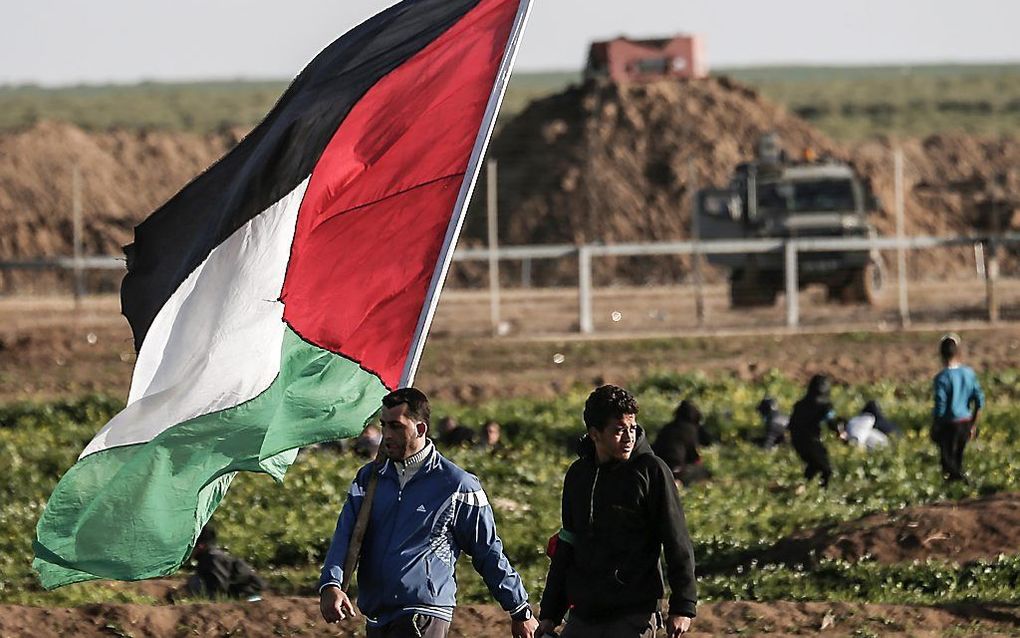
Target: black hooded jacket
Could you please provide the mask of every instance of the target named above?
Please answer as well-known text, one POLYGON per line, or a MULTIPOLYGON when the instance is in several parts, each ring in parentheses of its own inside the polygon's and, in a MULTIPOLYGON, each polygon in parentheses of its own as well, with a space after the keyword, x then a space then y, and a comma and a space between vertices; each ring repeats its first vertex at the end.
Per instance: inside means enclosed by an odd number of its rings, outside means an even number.
POLYGON ((698 451, 699 439, 699 427, 703 417, 697 407, 691 402, 684 400, 679 405, 672 421, 664 426, 660 431, 652 447, 655 454, 665 461, 667 465, 675 473, 690 464, 700 463, 700 455, 698 451))
POLYGON ((805 396, 795 404, 790 418, 789 427, 791 438, 795 444, 799 441, 814 440, 820 439, 823 424, 835 431, 837 418, 829 396, 830 390, 829 380, 819 374, 812 378, 805 396))
POLYGON ((585 438, 579 447, 579 458, 569 469, 564 480, 562 503, 563 526, 549 572, 541 606, 540 618, 560 622, 571 604, 576 615, 587 620, 609 619, 632 613, 655 612, 665 591, 659 556, 664 553, 670 589, 669 613, 694 618, 697 599, 694 558, 680 497, 670 470, 652 451, 643 431, 639 429, 635 447, 628 461, 598 464, 592 440, 585 438))

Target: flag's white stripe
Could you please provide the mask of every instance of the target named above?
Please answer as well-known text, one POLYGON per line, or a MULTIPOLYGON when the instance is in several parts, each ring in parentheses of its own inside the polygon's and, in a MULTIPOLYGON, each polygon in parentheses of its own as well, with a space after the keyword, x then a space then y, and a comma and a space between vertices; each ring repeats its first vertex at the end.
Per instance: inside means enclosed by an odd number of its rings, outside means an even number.
POLYGON ((157 314, 143 341, 135 368, 127 407, 113 418, 96 436, 81 454, 81 458, 108 448, 143 443, 178 423, 249 401, 268 388, 279 373, 284 331, 283 304, 279 301, 296 228, 297 215, 309 180, 305 180, 289 194, 240 228, 211 252, 204 262, 190 274, 157 314))
POLYGON ((493 132, 496 120, 514 65, 522 36, 527 24, 533 0, 520 0, 519 7, 493 87, 458 196, 443 244, 416 328, 399 382, 399 387, 407 387, 413 384, 425 343, 452 260, 453 254, 481 165, 481 161, 493 132))

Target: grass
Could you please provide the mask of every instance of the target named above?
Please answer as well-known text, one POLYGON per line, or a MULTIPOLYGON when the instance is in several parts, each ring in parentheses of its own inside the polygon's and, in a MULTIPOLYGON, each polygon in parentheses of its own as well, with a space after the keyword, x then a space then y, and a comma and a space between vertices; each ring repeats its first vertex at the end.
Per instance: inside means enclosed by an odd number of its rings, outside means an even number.
MULTIPOLYGON (((727 75, 756 88, 768 97, 783 104, 835 138, 851 141, 879 135, 919 136, 948 131, 993 135, 1020 133, 1020 64, 856 67, 775 67, 716 69, 715 75, 727 75)), ((246 129, 260 121, 286 87, 286 80, 176 83, 145 83, 133 85, 76 86, 48 89, 31 86, 0 86, 0 131, 21 128, 43 119, 65 120, 91 130, 155 128, 207 133, 235 127, 246 129)), ((532 100, 554 93, 581 79, 580 72, 514 73, 500 116, 503 121, 517 114, 532 100)))
POLYGON ((995 65, 938 65, 859 67, 781 67, 719 70, 718 74, 725 74, 757 88, 766 96, 785 105, 831 136, 847 141, 880 135, 919 136, 950 131, 987 135, 1016 134, 1020 129, 1020 64, 999 64, 995 65))
MULTIPOLYGON (((767 454, 746 441, 757 429, 754 406, 764 393, 773 394, 788 408, 801 389, 777 372, 750 384, 729 376, 679 375, 669 372, 651 373, 633 387, 643 407, 639 420, 653 431, 666 420, 679 397, 693 397, 702 407, 723 444, 704 450, 705 461, 717 476, 713 482, 685 491, 684 500, 699 566, 702 596, 706 600, 842 600, 930 604, 968 600, 1014 601, 1020 577, 1020 557, 1004 557, 963 566, 935 562, 892 566, 825 561, 812 570, 764 564, 736 571, 737 557, 798 530, 923 503, 1020 489, 1020 372, 1005 371, 982 379, 989 398, 983 437, 970 448, 967 461, 974 480, 972 486, 946 485, 939 478, 934 450, 927 439, 928 384, 896 385, 889 383, 837 387, 833 396, 841 414, 852 414, 869 397, 880 399, 890 416, 908 429, 904 439, 892 449, 867 456, 827 439, 838 477, 829 491, 802 487, 800 464, 789 449, 767 454)), ((496 457, 471 450, 454 450, 452 460, 479 476, 493 504, 507 553, 535 598, 544 586, 546 540, 559 526, 559 495, 563 473, 572 461, 567 444, 580 432, 579 415, 588 389, 578 387, 555 400, 511 399, 476 405, 437 404, 435 414, 453 414, 466 423, 477 424, 490 417, 501 421, 513 445, 496 457)), ((0 405, 0 467, 7 468, 8 480, 0 490, 0 602, 53 606, 105 601, 151 602, 127 588, 111 588, 101 583, 79 584, 47 593, 40 589, 30 567, 32 532, 50 490, 95 431, 120 407, 117 400, 94 396, 63 402, 0 405)), ((214 518, 225 546, 254 565, 280 593, 311 594, 348 484, 360 461, 325 449, 303 452, 281 486, 260 475, 239 475, 214 518)), ((464 559, 458 567, 462 602, 487 602, 489 594, 464 559)))

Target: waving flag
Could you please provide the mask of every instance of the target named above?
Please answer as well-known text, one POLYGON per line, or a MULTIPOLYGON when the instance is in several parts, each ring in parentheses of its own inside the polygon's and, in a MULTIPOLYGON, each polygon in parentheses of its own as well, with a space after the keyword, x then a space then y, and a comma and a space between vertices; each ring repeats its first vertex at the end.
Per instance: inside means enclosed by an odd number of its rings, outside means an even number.
POLYGON ((294 81, 268 116, 240 144, 137 227, 122 291, 122 309, 132 328, 138 355, 127 406, 98 433, 57 485, 38 524, 35 565, 46 588, 97 578, 132 580, 171 574, 186 560, 200 531, 238 471, 265 472, 280 480, 302 445, 358 434, 389 389, 411 384, 465 211, 505 88, 532 0, 405 0, 357 27, 322 51, 294 81))

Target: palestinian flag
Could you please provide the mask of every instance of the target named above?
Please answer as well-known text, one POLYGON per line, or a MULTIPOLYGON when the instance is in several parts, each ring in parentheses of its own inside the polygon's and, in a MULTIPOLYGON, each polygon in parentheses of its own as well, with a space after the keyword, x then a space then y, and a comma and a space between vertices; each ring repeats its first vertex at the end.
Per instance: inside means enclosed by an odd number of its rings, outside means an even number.
POLYGON ((38 524, 34 565, 47 589, 95 578, 134 580, 171 574, 189 557, 193 544, 238 471, 264 472, 280 480, 302 445, 359 434, 387 391, 411 384, 474 183, 510 73, 531 0, 404 0, 349 32, 320 53, 294 81, 264 121, 235 148, 137 227, 122 288, 122 309, 132 328, 138 355, 127 406, 100 431, 57 485, 38 524))

